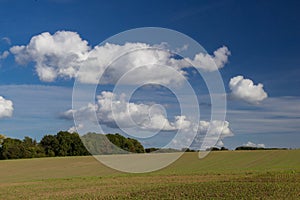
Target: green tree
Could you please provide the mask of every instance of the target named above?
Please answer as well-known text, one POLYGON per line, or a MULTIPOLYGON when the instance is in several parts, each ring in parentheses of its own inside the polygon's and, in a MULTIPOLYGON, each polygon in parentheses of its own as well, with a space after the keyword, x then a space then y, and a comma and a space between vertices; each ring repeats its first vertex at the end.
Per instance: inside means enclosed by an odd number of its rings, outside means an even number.
POLYGON ((140 142, 135 139, 130 138, 126 138, 123 136, 117 133, 115 134, 107 134, 106 136, 109 140, 112 143, 118 147, 126 151, 134 153, 144 153, 145 151, 144 147, 142 146, 140 142))
POLYGON ((225 147, 221 147, 221 149, 219 150, 223 151, 227 151, 229 149, 225 147))
POLYGON ((45 135, 40 142, 40 146, 44 149, 46 156, 50 156, 51 157, 56 156, 58 155, 59 147, 59 142, 56 137, 57 136, 51 135, 45 135))
POLYGON ((56 136, 59 143, 58 157, 59 156, 76 156, 89 155, 89 153, 86 149, 81 140, 78 134, 79 133, 70 133, 66 131, 60 131, 56 136))
POLYGON ((43 148, 37 144, 36 140, 34 140, 31 138, 26 136, 23 140, 23 141, 22 145, 24 150, 23 154, 23 158, 27 158, 44 157, 45 155, 45 153, 43 148))
POLYGON ((59 143, 58 154, 56 155, 61 156, 68 156, 69 154, 70 148, 71 150, 71 145, 72 141, 71 134, 69 132, 65 131, 59 131, 61 132, 57 133, 56 137, 59 143))
POLYGON ((126 138, 133 144, 133 148, 131 152, 140 153, 145 153, 145 150, 141 143, 139 141, 135 139, 130 138, 126 138))
POLYGON ((47 135, 43 137, 40 143, 40 144, 44 149, 47 156, 76 156, 89 155, 89 153, 86 149, 82 142, 78 133, 70 133, 66 131, 61 131, 54 135, 47 135))
POLYGON ((21 140, 17 139, 7 138, 5 138, 2 143, 1 149, 0 150, 0 159, 14 159, 21 158, 25 157, 23 155, 24 151, 24 147, 21 140))
POLYGON ((71 143, 70 147, 71 147, 68 154, 70 156, 77 156, 90 155, 90 154, 87 150, 82 142, 78 133, 74 132, 72 133, 71 134, 71 143))

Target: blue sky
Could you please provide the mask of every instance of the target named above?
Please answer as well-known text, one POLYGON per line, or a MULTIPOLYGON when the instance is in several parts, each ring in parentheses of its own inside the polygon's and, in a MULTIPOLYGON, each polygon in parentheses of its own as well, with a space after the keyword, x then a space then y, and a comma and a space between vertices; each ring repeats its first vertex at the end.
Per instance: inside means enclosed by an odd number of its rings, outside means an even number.
MULTIPOLYGON (((48 31, 52 35, 59 31, 65 31, 76 32, 82 40, 86 40, 91 48, 112 36, 126 30, 143 27, 161 27, 175 30, 187 35, 202 45, 210 55, 221 47, 226 46, 231 53, 224 67, 219 69, 223 79, 225 89, 229 97, 233 90, 229 86, 230 79, 242 75, 246 79, 253 81, 254 85, 263 84, 263 91, 268 95, 257 103, 249 103, 242 98, 234 99, 228 98, 226 119, 233 134, 222 139, 224 145, 231 148, 248 143, 263 144, 267 147, 288 147, 299 148, 300 134, 300 86, 300 57, 300 36, 300 3, 296 1, 185 1, 129 1, 81 1, 77 0, 47 1, 12 1, 0 0, 0 54, 4 57, 0 61, 0 96, 13 102, 13 112, 11 116, 3 116, 0 120, 0 132, 8 136, 22 138, 27 135, 39 139, 45 134, 54 134, 60 130, 67 130, 74 125, 74 121, 62 116, 64 112, 72 108, 72 93, 74 78, 59 78, 54 81, 42 81, 35 68, 36 63, 34 59, 23 65, 15 61, 16 55, 9 50, 14 46, 28 45, 32 37, 48 31), (4 56, 5 51, 10 51, 8 57, 4 56)), ((148 95, 150 91, 142 90, 134 96, 133 101, 153 102, 169 104, 168 113, 171 117, 177 112, 178 107, 171 107, 174 97, 162 88, 152 90, 151 99, 148 95)), ((197 76, 190 79, 195 88, 202 82, 197 76)), ((204 91, 197 95, 210 105, 204 91)), ((100 90, 111 90, 112 85, 103 85, 100 90)), ((109 126, 105 131, 117 131, 109 126)), ((203 110, 211 108, 203 104, 203 110)), ((240 97, 237 91, 235 96, 240 97)))

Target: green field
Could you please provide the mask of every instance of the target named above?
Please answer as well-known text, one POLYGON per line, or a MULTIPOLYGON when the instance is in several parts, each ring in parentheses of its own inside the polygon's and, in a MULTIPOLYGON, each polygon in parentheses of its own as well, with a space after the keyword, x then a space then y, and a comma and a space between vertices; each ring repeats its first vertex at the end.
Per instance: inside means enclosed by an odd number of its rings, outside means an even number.
POLYGON ((7 160, 0 161, 0 199, 300 199, 300 150, 270 150, 266 151, 236 151, 212 152, 202 160, 198 159, 197 153, 186 153, 177 161, 163 170, 142 174, 127 174, 113 170, 102 165, 92 157, 71 157, 7 160))

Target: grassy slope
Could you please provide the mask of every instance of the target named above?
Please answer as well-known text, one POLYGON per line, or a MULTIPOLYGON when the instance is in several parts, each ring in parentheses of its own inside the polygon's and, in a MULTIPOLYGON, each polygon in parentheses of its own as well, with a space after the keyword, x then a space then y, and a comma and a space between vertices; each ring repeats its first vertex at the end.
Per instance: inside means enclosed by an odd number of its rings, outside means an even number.
POLYGON ((17 198, 30 199, 72 199, 76 198, 80 199, 85 198, 105 199, 116 198, 160 199, 164 198, 179 199, 197 199, 202 198, 207 199, 218 199, 222 197, 228 199, 241 199, 245 198, 258 199, 262 197, 265 199, 300 199, 300 150, 293 150, 291 151, 246 151, 224 152, 213 152, 203 159, 199 160, 196 153, 187 153, 176 162, 164 169, 156 172, 144 174, 125 174, 105 167, 91 157, 80 157, 50 158, 15 160, 0 161, 0 199, 13 199, 17 198))

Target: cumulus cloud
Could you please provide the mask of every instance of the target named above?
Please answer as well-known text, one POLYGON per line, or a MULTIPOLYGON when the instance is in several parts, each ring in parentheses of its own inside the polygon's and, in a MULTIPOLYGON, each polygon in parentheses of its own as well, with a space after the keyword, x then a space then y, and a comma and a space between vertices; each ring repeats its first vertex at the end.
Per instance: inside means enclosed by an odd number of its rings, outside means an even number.
POLYGON ((212 121, 200 121, 199 124, 199 132, 203 133, 207 133, 210 136, 214 136, 219 134, 220 132, 221 134, 221 138, 230 137, 228 136, 233 136, 233 132, 231 131, 229 127, 229 123, 228 121, 214 120, 212 121))
MULTIPOLYGON (((58 78, 77 78, 80 82, 97 84, 100 78, 104 73, 104 77, 100 83, 115 83, 124 73, 134 70, 136 70, 123 81, 129 84, 137 84, 145 82, 151 82, 165 84, 177 84, 183 81, 186 73, 183 69, 191 67, 191 64, 200 69, 207 71, 214 71, 222 67, 227 63, 230 52, 225 46, 218 49, 211 55, 203 53, 199 53, 192 59, 188 58, 182 59, 175 59, 173 53, 169 50, 165 44, 151 45, 144 43, 126 43, 122 45, 108 43, 93 47, 89 46, 87 41, 82 39, 77 33, 68 31, 58 31, 52 35, 47 32, 34 36, 27 45, 15 46, 11 47, 10 51, 15 57, 16 62, 24 65, 30 62, 33 62, 40 80, 50 82, 58 78), (168 70, 163 66, 171 66, 174 70, 168 70), (107 66, 110 66, 106 71, 107 66)), ((184 45, 184 49, 189 48, 184 45)))
POLYGON ((13 113, 14 108, 13 107, 13 102, 10 100, 6 100, 4 97, 0 96, 0 118, 11 117, 13 113))
POLYGON ((79 35, 74 32, 61 31, 51 35, 50 33, 46 32, 36 36, 32 37, 29 44, 25 46, 14 46, 10 48, 10 52, 15 55, 15 59, 17 63, 22 64, 26 64, 29 62, 34 62, 39 78, 43 81, 48 81, 46 82, 54 81, 57 76, 68 77, 74 77, 75 73, 78 69, 78 64, 87 58, 87 53, 90 48, 88 45, 87 41, 81 39, 79 35))
POLYGON ((228 61, 228 57, 229 57, 231 53, 230 52, 226 46, 224 46, 214 51, 213 56, 209 55, 210 54, 199 53, 195 55, 194 59, 190 59, 188 58, 186 59, 196 67, 207 71, 214 71, 220 68, 223 68, 224 66, 228 61))
POLYGON ((234 97, 232 98, 242 100, 244 101, 252 104, 256 104, 267 98, 268 95, 267 94, 264 90, 263 88, 263 84, 259 83, 258 85, 254 85, 253 81, 249 79, 246 79, 242 76, 237 76, 233 78, 232 77, 229 83, 229 87, 231 91, 231 97, 234 97))
MULTIPOLYGON (((99 95, 97 96, 97 100, 96 104, 89 104, 77 110, 71 109, 63 113, 62 117, 69 120, 73 119, 73 115, 80 120, 87 120, 89 121, 93 119, 93 114, 96 113, 97 117, 99 123, 104 124, 111 128, 118 128, 137 127, 144 130, 155 130, 170 131, 183 130, 187 131, 195 128, 195 123, 191 121, 184 115, 178 116, 174 116, 174 119, 171 121, 167 118, 165 112, 161 106, 157 106, 157 104, 151 104, 151 105, 140 103, 127 102, 124 94, 120 95, 117 95, 111 92, 104 91, 99 95)), ((214 130, 211 130, 211 132, 216 131, 217 127, 215 127, 218 122, 212 122, 214 130)), ((222 131, 226 134, 228 134, 228 130, 226 128, 229 124, 225 124, 225 129, 222 131)), ((205 122, 202 120, 201 124, 205 122)), ((202 126, 203 130, 205 128, 202 126)))
POLYGON ((218 147, 224 146, 223 140, 224 138, 233 136, 234 134, 230 128, 230 125, 228 121, 215 120, 211 121, 201 121, 199 122, 198 133, 191 147, 198 148, 201 146, 202 150, 213 147, 214 146, 220 146, 218 147))
MULTIPOLYGON (((63 117, 72 120, 74 115, 77 122, 84 124, 85 122, 90 123, 90 122, 99 123, 110 128, 119 128, 123 129, 134 128, 129 130, 140 132, 145 131, 146 136, 148 131, 168 131, 179 132, 171 142, 168 147, 173 148, 184 148, 190 145, 194 139, 195 141, 191 147, 199 149, 201 146, 207 148, 214 146, 218 143, 219 145, 223 144, 221 140, 234 135, 229 126, 229 122, 216 120, 212 121, 204 121, 196 122, 183 115, 175 116, 172 118, 168 118, 163 107, 154 103, 148 104, 129 102, 126 99, 126 95, 123 94, 119 95, 104 90, 101 94, 96 97, 96 103, 94 104, 89 103, 88 105, 75 110, 71 109, 63 113, 63 117)), ((69 131, 74 131, 76 127, 72 127, 69 131)), ((137 137, 144 137, 144 135, 140 135, 137 137)))
POLYGON ((251 147, 264 148, 265 148, 265 144, 256 144, 252 142, 248 141, 247 143, 243 144, 243 146, 251 147))
POLYGON ((191 126, 191 122, 184 116, 175 116, 174 122, 171 122, 167 119, 163 109, 158 106, 139 103, 127 102, 124 94, 120 95, 117 95, 111 92, 104 91, 99 95, 97 96, 97 100, 96 104, 90 104, 77 110, 72 109, 67 111, 63 113, 63 117, 67 119, 73 119, 73 114, 78 119, 87 120, 91 120, 94 113, 97 115, 98 122, 112 128, 122 128, 135 127, 139 128, 143 130, 157 130, 168 131, 180 129, 186 129, 191 126))

